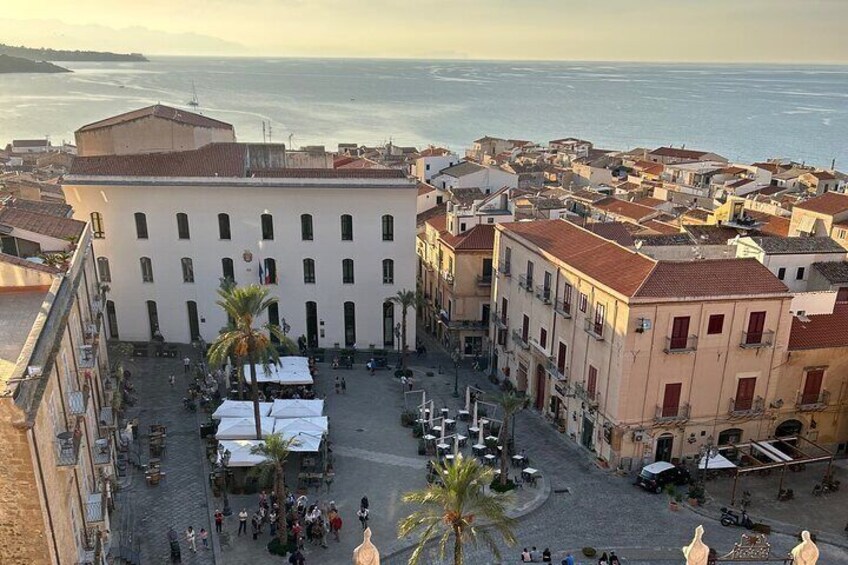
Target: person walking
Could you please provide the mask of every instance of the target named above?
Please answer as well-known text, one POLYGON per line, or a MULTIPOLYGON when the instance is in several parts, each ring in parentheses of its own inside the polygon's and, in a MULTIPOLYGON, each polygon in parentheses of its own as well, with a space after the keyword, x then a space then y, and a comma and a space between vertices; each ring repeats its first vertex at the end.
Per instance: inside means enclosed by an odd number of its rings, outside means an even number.
POLYGON ((190 358, 187 356, 183 359, 184 369, 184 374, 189 374, 191 366, 191 362, 190 358))
POLYGON ((620 559, 618 557, 613 550, 612 552, 611 550, 609 557, 609 565, 621 565, 620 559))
POLYGON ((330 523, 330 529, 333 534, 335 541, 340 542, 340 532, 343 523, 339 513, 334 507, 329 511, 330 523))
POLYGON ((239 527, 237 537, 240 537, 243 532, 247 536, 247 526, 248 514, 245 507, 238 513, 239 521, 239 527))
POLYGON ((367 496, 368 495, 363 495, 360 506, 365 509, 369 509, 369 502, 367 496))
POLYGON ((598 565, 609 565, 609 561, 608 556, 606 552, 603 552, 601 556, 598 561, 598 565))
POLYGON ((339 378, 338 374, 335 379, 334 388, 335 388, 335 392, 336 394, 340 394, 341 386, 340 376, 339 378))
POLYGON ((364 530, 368 527, 369 513, 368 508, 363 506, 357 512, 357 516, 361 523, 362 529, 364 530))
POLYGON ((179 542, 179 538, 178 534, 175 529, 171 525, 167 533, 170 549, 170 555, 172 563, 181 563, 181 551, 179 542))
POLYGON ((196 535, 194 531, 192 526, 189 526, 185 533, 188 544, 191 551, 197 553, 196 544, 196 535))
POLYGON ((304 556, 300 549, 296 549, 289 558, 289 563, 292 565, 305 565, 306 561, 304 556))
POLYGON ((224 519, 223 513, 217 508, 214 513, 214 517, 216 533, 222 533, 223 517, 224 519))
POLYGON ((341 386, 342 394, 346 394, 346 381, 345 377, 342 377, 341 382, 341 386))
POLYGON ((208 532, 203 528, 202 527, 199 533, 199 536, 203 545, 204 549, 207 550, 209 549, 208 540, 208 532))
POLYGON ((173 374, 169 376, 169 382, 171 389, 174 389, 175 387, 175 377, 173 374))

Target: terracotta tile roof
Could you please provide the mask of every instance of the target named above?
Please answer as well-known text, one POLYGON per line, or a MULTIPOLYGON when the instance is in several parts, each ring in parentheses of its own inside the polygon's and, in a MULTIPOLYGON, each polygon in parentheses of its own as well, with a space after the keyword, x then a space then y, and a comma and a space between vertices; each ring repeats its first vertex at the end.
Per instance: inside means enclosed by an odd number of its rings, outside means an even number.
POLYGON ((370 159, 364 158, 360 158, 356 159, 353 159, 348 162, 341 164, 334 164, 334 168, 339 169, 382 169, 389 168, 381 164, 370 159))
POLYGON ((11 144, 15 147, 48 147, 50 142, 46 139, 20 139, 18 140, 13 140, 11 144))
POLYGON ((602 211, 619 216, 631 219, 638 222, 658 212, 655 208, 625 201, 617 198, 607 198, 594 203, 593 207, 602 211))
POLYGON ((707 221, 712 213, 711 211, 705 209, 699 208, 693 208, 685 212, 683 216, 693 219, 701 221, 707 221))
POLYGON ((663 164, 659 163, 655 163, 650 161, 644 161, 640 160, 634 164, 633 168, 642 173, 654 175, 658 175, 662 174, 665 168, 663 164))
POLYGON ((427 183, 423 182, 417 182, 417 193, 419 196, 435 191, 436 189, 435 187, 427 183))
POLYGON ((663 235, 671 235, 680 233, 680 229, 679 227, 652 219, 645 222, 641 225, 663 235))
POLYGON ((848 211, 848 195, 832 192, 827 192, 819 196, 794 205, 798 208, 822 214, 833 215, 843 212, 848 211))
POLYGON ((831 173, 827 171, 815 171, 815 172, 808 173, 819 180, 835 180, 836 176, 831 173))
POLYGON ((356 160, 357 159, 348 155, 336 157, 333 162, 333 167, 338 168, 343 166, 356 160))
POLYGON ((195 113, 163 105, 159 104, 139 109, 91 123, 81 127, 77 132, 84 132, 116 125, 148 117, 157 117, 183 124, 200 127, 233 130, 233 125, 195 113))
POLYGON ((445 214, 441 214, 429 218, 424 222, 429 225, 440 233, 446 231, 447 220, 447 216, 445 214))
POLYGON ((845 249, 829 237, 800 237, 754 236, 750 239, 768 254, 800 254, 839 253, 843 255, 847 254, 845 249))
POLYGON ((667 201, 649 197, 636 198, 638 199, 633 200, 633 203, 648 207, 655 208, 662 205, 666 203, 667 201))
POLYGON ((782 168, 781 166, 775 163, 760 162, 752 163, 752 166, 775 173, 781 172, 782 168))
POLYGON ((739 230, 731 227, 715 225, 685 225, 684 230, 691 236, 693 241, 701 245, 727 245, 727 242, 740 234, 739 230))
POLYGON ((407 177, 402 170, 396 169, 349 169, 345 168, 337 169, 309 168, 290 168, 286 169, 281 169, 259 170, 253 172, 252 176, 258 178, 298 178, 321 179, 406 179, 407 177))
POLYGON ((35 270, 52 274, 56 274, 60 272, 60 270, 45 264, 40 264, 15 256, 0 252, 0 262, 14 265, 35 270))
POLYGON ((757 211, 750 210, 746 210, 745 214, 762 223, 757 229, 764 234, 787 237, 789 233, 790 223, 789 218, 781 217, 757 211))
POLYGON ((834 262, 819 262, 813 263, 813 268, 817 271, 827 280, 832 284, 848 283, 848 261, 836 261, 834 262))
POLYGON ((66 239, 71 237, 78 238, 82 235, 86 224, 82 221, 24 210, 16 207, 0 207, 0 225, 4 225, 59 239, 66 239))
POLYGON ((0 198, 0 203, 8 207, 12 207, 23 210, 43 214, 60 217, 67 218, 71 217, 72 213, 72 207, 67 204, 59 202, 37 201, 18 198, 11 198, 4 201, 0 198))
POLYGON ((443 241, 455 250, 492 250, 494 245, 494 225, 486 224, 476 225, 464 233, 457 236, 450 236, 450 234, 442 234, 443 241))
POLYGON ((486 168, 471 161, 464 161, 457 164, 446 168, 439 172, 441 174, 445 174, 457 178, 475 173, 486 168))
POLYGON ((719 174, 726 174, 735 175, 747 173, 750 171, 742 167, 736 166, 729 166, 721 169, 716 172, 719 174))
POLYGON ((644 282, 656 264, 653 260, 628 250, 621 246, 571 223, 560 220, 538 220, 536 221, 498 224, 497 229, 509 236, 517 236, 526 240, 537 247, 599 282, 626 296, 632 296, 644 282))
POLYGON ((443 156, 450 155, 451 151, 445 148, 439 147, 429 147, 419 153, 419 157, 443 156))
POLYGON ((788 189, 785 187, 781 187, 777 186, 769 185, 757 191, 758 194, 767 196, 771 196, 788 189))
POLYGON ((641 287, 634 296, 642 298, 702 298, 735 295, 783 294, 788 292, 787 287, 781 282, 763 265, 753 258, 743 259, 737 258, 680 262, 660 261, 641 287))
POLYGON ((732 182, 726 185, 729 188, 739 188, 756 181, 750 179, 744 178, 732 182))
POLYGON ((666 157, 670 157, 684 159, 691 159, 696 160, 708 154, 708 152, 704 151, 681 149, 669 147, 659 147, 648 154, 666 157))
POLYGON ((793 318, 788 346, 788 350, 821 349, 839 347, 848 347, 848 305, 837 304, 832 314, 814 315, 807 316, 809 321, 803 321, 797 317, 793 318))
POLYGON ((618 222, 594 222, 583 225, 584 229, 602 237, 625 247, 631 247, 634 243, 634 239, 632 234, 628 230, 624 223, 618 222))
POLYGON ((416 225, 421 226, 430 219, 441 215, 445 215, 446 211, 446 202, 441 204, 417 214, 416 219, 416 225))
POLYGON ((244 177, 246 170, 246 159, 247 145, 232 143, 212 143, 195 150, 149 154, 76 157, 73 161, 69 175, 77 175, 159 177, 244 177))

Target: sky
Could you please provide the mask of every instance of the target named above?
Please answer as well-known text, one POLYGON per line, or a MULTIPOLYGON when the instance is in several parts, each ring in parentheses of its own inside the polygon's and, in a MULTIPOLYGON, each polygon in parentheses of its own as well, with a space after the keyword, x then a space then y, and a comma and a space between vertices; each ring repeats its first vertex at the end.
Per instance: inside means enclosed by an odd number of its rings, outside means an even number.
POLYGON ((0 42, 32 46, 138 52, 153 55, 197 55, 283 57, 364 57, 387 58, 616 61, 810 63, 848 64, 848 35, 843 28, 848 19, 848 0, 232 0, 30 0, 4 3, 0 18, 0 42))

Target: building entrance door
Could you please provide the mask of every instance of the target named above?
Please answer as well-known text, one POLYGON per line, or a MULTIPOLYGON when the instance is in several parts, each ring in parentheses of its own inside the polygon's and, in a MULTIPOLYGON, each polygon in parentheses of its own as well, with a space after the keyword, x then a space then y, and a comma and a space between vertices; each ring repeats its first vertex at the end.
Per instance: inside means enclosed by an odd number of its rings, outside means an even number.
POLYGON ((589 449, 593 449, 593 440, 594 426, 592 421, 588 417, 584 415, 583 420, 583 425, 581 437, 581 444, 585 447, 589 449))
POLYGON ((664 435, 658 439, 655 452, 655 461, 663 461, 670 462, 672 457, 673 440, 673 436, 669 435, 664 435))
POLYGON ((540 364, 537 365, 535 384, 536 393, 535 400, 535 408, 541 412, 544 408, 545 396, 546 374, 544 367, 540 364))

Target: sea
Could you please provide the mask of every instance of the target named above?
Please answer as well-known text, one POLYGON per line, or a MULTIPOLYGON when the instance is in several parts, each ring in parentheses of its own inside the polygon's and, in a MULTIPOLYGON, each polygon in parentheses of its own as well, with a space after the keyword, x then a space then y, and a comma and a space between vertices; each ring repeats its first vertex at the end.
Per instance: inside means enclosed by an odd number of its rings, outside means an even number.
POLYGON ((196 92, 199 112, 234 124, 239 141, 280 141, 292 147, 320 144, 332 149, 339 143, 415 145, 437 144, 462 152, 474 139, 486 135, 541 142, 571 136, 591 140, 598 148, 625 149, 666 145, 714 151, 738 162, 783 157, 824 167, 848 167, 848 66, 795 66, 723 64, 681 64, 333 59, 152 57, 150 63, 61 63, 75 72, 69 74, 0 74, 0 145, 16 138, 50 138, 54 144, 73 140, 73 131, 86 123, 157 102, 187 109, 196 92))

